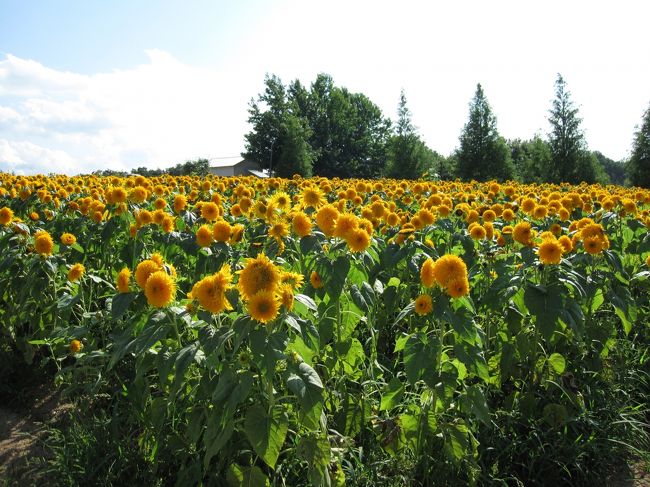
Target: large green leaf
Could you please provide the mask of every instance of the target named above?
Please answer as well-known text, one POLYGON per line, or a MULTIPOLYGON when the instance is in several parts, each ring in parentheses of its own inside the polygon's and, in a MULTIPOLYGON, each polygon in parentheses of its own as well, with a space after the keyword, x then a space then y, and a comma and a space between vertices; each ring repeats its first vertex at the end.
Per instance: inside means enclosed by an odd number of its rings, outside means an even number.
POLYGON ((248 467, 242 467, 236 464, 231 464, 226 475, 227 484, 231 487, 266 487, 270 486, 269 480, 264 474, 260 468, 256 466, 248 467))
POLYGON ((269 467, 274 468, 278 458, 280 451, 285 439, 288 427, 288 417, 285 411, 280 408, 273 408, 270 415, 261 405, 253 405, 247 410, 244 425, 244 431, 253 449, 264 461, 269 467))
POLYGON ((467 388, 467 397, 470 403, 471 410, 476 417, 487 426, 491 425, 489 414, 489 410, 486 399, 482 391, 478 385, 474 384, 467 388))
POLYGON ((113 319, 119 319, 127 310, 130 305, 135 299, 138 294, 130 292, 128 293, 121 293, 117 294, 112 298, 111 303, 111 315, 113 319))
POLYGON ((524 302, 530 313, 536 317, 536 325, 545 339, 549 341, 556 330, 559 314, 563 304, 560 286, 547 287, 536 285, 530 285, 525 288, 524 297, 524 302))
POLYGON ((382 393, 380 407, 380 411, 389 410, 395 407, 399 404, 404 393, 404 387, 402 383, 398 378, 394 377, 389 382, 382 393))
POLYGON ((298 398, 304 410, 309 411, 314 405, 322 400, 323 385, 320 378, 314 369, 305 362, 298 363, 300 364, 289 363, 288 368, 288 372, 286 380, 288 389, 292 391, 298 398))
POLYGON ((566 365, 565 358, 561 354, 557 353, 552 353, 548 359, 549 366, 552 368, 555 373, 560 374, 564 372, 566 365))

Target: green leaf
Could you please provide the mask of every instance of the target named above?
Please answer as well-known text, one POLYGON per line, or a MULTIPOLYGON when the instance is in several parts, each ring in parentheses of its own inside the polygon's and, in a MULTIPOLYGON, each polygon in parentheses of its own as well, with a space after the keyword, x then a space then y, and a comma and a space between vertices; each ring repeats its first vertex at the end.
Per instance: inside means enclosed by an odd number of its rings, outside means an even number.
POLYGON ((364 297, 359 289, 356 284, 355 284, 350 287, 350 295, 353 302, 359 309, 365 313, 369 313, 369 306, 364 297))
POLYGON ((260 468, 256 466, 246 467, 242 467, 236 464, 231 464, 228 469, 226 476, 227 483, 231 487, 266 487, 270 486, 269 480, 264 474, 260 468))
POLYGON ((288 427, 288 417, 284 410, 279 408, 274 408, 269 416, 263 407, 259 405, 253 405, 247 410, 244 425, 244 429, 246 436, 255 452, 260 456, 269 467, 274 468, 280 453, 281 448, 284 443, 288 427))
POLYGON ((530 285, 525 288, 524 297, 524 302, 530 313, 536 317, 536 324, 545 339, 550 340, 556 330, 559 314, 563 304, 561 294, 562 290, 559 286, 547 287, 534 285, 530 285))
POLYGON ((562 374, 564 372, 566 365, 565 358, 561 354, 557 353, 552 353, 548 359, 549 366, 558 374, 562 374))
POLYGON ((406 307, 402 309, 393 323, 393 327, 397 326, 400 322, 401 321, 409 315, 412 314, 415 308, 415 302, 411 301, 406 307))
POLYGON ((404 393, 404 386, 398 378, 394 377, 389 382, 385 388, 382 394, 381 398, 380 411, 389 410, 395 407, 399 404, 404 393))
POLYGON ((469 454, 469 440, 468 435, 469 431, 466 425, 462 423, 455 424, 450 424, 446 425, 444 432, 445 448, 448 454, 455 463, 461 463, 459 462, 469 454))
POLYGON ((339 256, 334 262, 331 269, 330 278, 326 284, 326 288, 329 295, 334 299, 338 298, 341 294, 350 269, 350 261, 348 256, 339 256))
POLYGON ((295 300, 306 306, 309 310, 313 311, 317 311, 317 306, 313 299, 310 297, 303 294, 296 294, 294 297, 295 300))
POLYGON ((316 404, 322 400, 323 385, 320 378, 314 369, 305 362, 298 363, 300 364, 289 363, 288 368, 288 372, 286 381, 288 389, 294 393, 298 398, 304 410, 308 411, 316 404))
POLYGON ((137 296, 137 293, 128 292, 130 293, 121 293, 117 294, 112 298, 111 303, 111 315, 114 320, 116 320, 123 316, 132 302, 134 301, 137 296))
POLYGON ((474 384, 467 388, 467 396, 469 400, 471 409, 474 415, 487 426, 491 425, 489 414, 489 410, 486 399, 482 391, 478 385, 474 384))
POLYGON ((206 471, 209 467, 210 461, 216 455, 217 455, 232 435, 234 428, 234 423, 232 418, 225 419, 219 418, 214 418, 208 423, 208 427, 204 436, 204 441, 207 445, 203 463, 206 471))
POLYGON ((329 485, 329 474, 328 469, 331 458, 331 450, 330 445, 326 436, 316 436, 312 434, 301 438, 297 449, 300 459, 306 462, 309 467, 309 475, 311 483, 316 486, 323 485, 329 485))
POLYGON ((436 366, 438 359, 439 348, 436 343, 430 343, 426 336, 420 333, 417 333, 410 336, 404 348, 403 355, 404 366, 407 378, 410 384, 414 384, 424 376, 433 377, 436 371, 436 366))

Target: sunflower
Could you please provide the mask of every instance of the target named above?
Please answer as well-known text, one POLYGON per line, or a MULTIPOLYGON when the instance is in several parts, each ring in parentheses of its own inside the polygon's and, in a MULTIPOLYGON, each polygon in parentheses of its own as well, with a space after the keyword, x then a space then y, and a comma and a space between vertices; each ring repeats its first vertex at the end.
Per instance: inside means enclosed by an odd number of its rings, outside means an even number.
POLYGON ((515 219, 515 214, 513 210, 509 208, 506 209, 504 209, 501 215, 501 217, 504 221, 509 222, 515 219))
POLYGON ((238 288, 245 299, 249 299, 258 292, 263 291, 274 292, 280 280, 280 273, 273 263, 265 254, 261 253, 254 259, 248 257, 245 268, 239 272, 238 288))
POLYGON ((273 208, 278 209, 282 212, 286 212, 290 209, 291 205, 291 197, 286 193, 282 191, 278 191, 273 194, 274 195, 270 198, 268 206, 273 208))
POLYGON ((434 271, 434 266, 435 266, 434 262, 431 258, 427 258, 423 264, 420 271, 420 278, 422 285, 428 288, 433 286, 436 282, 434 271))
POLYGON ((472 227, 471 226, 470 232, 469 232, 472 239, 477 240, 481 240, 486 238, 487 233, 484 227, 478 224, 477 224, 472 227))
POLYGON ((209 247, 213 240, 213 235, 211 230, 208 225, 203 225, 196 231, 196 240, 197 244, 201 247, 209 247))
POLYGON ((228 242, 230 238, 232 229, 230 223, 224 220, 218 220, 214 225, 212 231, 214 240, 218 242, 228 242))
POLYGON ((60 238, 60 240, 63 245, 70 246, 75 244, 76 242, 76 238, 73 234, 67 233, 63 233, 60 238))
POLYGON ((294 299, 294 295, 292 286, 288 284, 284 284, 280 286, 280 290, 279 294, 281 299, 282 304, 287 311, 291 311, 293 309, 294 299))
POLYGON ((286 284, 290 285, 293 289, 297 291, 301 288, 304 282, 304 276, 299 273, 282 271, 281 273, 280 282, 282 284, 286 284))
POLYGON ((146 281, 144 289, 145 295, 149 304, 152 306, 159 308, 167 305, 174 299, 176 288, 174 281, 165 271, 156 271, 151 274, 146 281))
POLYGON ((69 349, 71 354, 75 354, 81 351, 83 347, 83 345, 81 341, 77 339, 73 339, 70 343, 69 345, 69 349))
POLYGON ((530 245, 533 236, 531 227, 530 223, 526 222, 520 222, 515 225, 513 232, 513 236, 514 240, 524 245, 530 245))
POLYGON ((333 235, 341 238, 346 240, 354 234, 359 227, 359 222, 357 217, 352 213, 347 213, 347 212, 339 215, 336 222, 333 235))
POLYGON ((187 204, 187 199, 185 195, 181 194, 177 194, 174 198, 173 207, 175 212, 177 213, 181 213, 186 208, 187 204))
POLYGON ((151 274, 158 271, 162 271, 161 265, 152 260, 148 259, 139 263, 135 271, 135 278, 137 283, 140 288, 144 289, 147 281, 151 274))
POLYGON ((79 280, 83 275, 85 271, 85 267, 80 263, 75 263, 77 264, 72 265, 68 272, 68 281, 73 282, 79 280))
POLYGON ((124 267, 118 274, 116 280, 116 286, 119 293, 125 293, 130 291, 129 285, 129 281, 131 272, 128 267, 124 267))
POLYGON ((240 224, 235 224, 232 228, 231 234, 230 243, 233 244, 241 241, 243 237, 245 228, 244 225, 240 224))
POLYGON ((147 191, 144 187, 140 186, 136 186, 136 187, 132 189, 129 196, 131 200, 135 203, 142 203, 146 200, 148 196, 148 192, 147 191))
POLYGON ((316 222, 318 226, 328 238, 333 235, 336 225, 336 221, 339 215, 338 209, 332 205, 327 205, 320 208, 316 214, 316 222))
POLYGON ((596 236, 592 236, 587 238, 583 240, 583 245, 586 251, 590 254, 595 255, 600 254, 604 247, 604 240, 596 236))
POLYGON ((370 245, 371 241, 369 234, 363 229, 356 229, 346 240, 351 251, 354 252, 362 252, 367 249, 370 245))
POLYGON ((42 230, 37 232, 34 236, 34 245, 36 252, 43 256, 47 256, 51 255, 53 250, 54 244, 50 234, 46 231, 42 230))
POLYGON ((289 231, 287 224, 283 222, 277 222, 270 227, 268 232, 269 236, 274 238, 279 241, 284 237, 288 237, 289 231))
POLYGON ((546 265, 551 264, 559 264, 561 260, 564 249, 563 245, 554 239, 545 239, 540 245, 537 252, 539 259, 541 263, 546 265))
POLYGON ((311 186, 304 189, 301 194, 300 199, 302 208, 310 208, 318 209, 325 204, 326 201, 321 190, 315 186, 311 186))
POLYGON ((164 263, 164 259, 162 255, 158 252, 154 252, 150 257, 150 260, 154 261, 157 264, 161 267, 162 267, 164 263))
POLYGON ((422 315, 429 314, 433 309, 432 299, 430 295, 424 294, 417 297, 415 301, 415 310, 417 314, 422 315))
POLYGON ((573 250, 573 246, 572 241, 567 235, 563 235, 558 239, 558 243, 563 246, 563 253, 568 253, 572 251, 573 250))
POLYGON ((465 262, 459 257, 455 255, 447 254, 435 261, 433 271, 434 277, 437 283, 442 287, 446 287, 451 281, 467 280, 467 268, 465 262))
POLYGON ((13 218, 13 211, 8 207, 3 207, 0 211, 0 224, 4 225, 5 226, 9 225, 13 218))
POLYGON ((198 300, 202 307, 213 313, 218 313, 224 310, 230 310, 232 307, 226 297, 225 292, 232 287, 231 281, 232 277, 229 265, 225 264, 218 273, 207 277, 196 283, 192 289, 191 295, 198 300))
POLYGON ((312 271, 310 275, 310 282, 313 288, 315 289, 319 289, 323 287, 324 285, 322 279, 316 271, 312 271))
POLYGON ((267 323, 272 320, 278 315, 281 303, 281 301, 275 293, 271 291, 261 290, 253 295, 247 303, 247 310, 252 318, 263 323, 267 323))
POLYGON ((469 283, 467 277, 461 278, 452 279, 445 288, 448 295, 455 298, 461 297, 467 295, 469 292, 469 283))
POLYGON ((201 217, 208 221, 212 222, 218 218, 220 214, 218 206, 212 202, 204 202, 201 206, 201 217))
POLYGON ((298 236, 303 237, 311 234, 312 227, 312 223, 308 215, 303 212, 298 212, 293 215, 292 222, 292 226, 293 230, 298 236))

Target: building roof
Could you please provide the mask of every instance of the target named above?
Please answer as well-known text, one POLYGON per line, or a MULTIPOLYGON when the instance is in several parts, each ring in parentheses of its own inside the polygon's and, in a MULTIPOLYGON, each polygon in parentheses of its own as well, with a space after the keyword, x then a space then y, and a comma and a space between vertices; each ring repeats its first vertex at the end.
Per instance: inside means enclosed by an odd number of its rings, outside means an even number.
POLYGON ((269 176, 269 171, 268 169, 258 170, 250 169, 249 168, 248 173, 254 176, 261 178, 268 178, 269 176))
POLYGON ((210 167, 229 167, 234 166, 245 161, 241 156, 232 156, 230 157, 222 157, 209 159, 210 167))

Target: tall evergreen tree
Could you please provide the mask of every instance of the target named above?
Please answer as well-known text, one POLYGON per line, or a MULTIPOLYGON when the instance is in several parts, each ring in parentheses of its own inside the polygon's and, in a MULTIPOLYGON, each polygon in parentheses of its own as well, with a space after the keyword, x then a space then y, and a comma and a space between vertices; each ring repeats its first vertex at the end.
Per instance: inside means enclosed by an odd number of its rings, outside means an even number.
POLYGON ((566 83, 559 73, 555 82, 556 95, 549 113, 549 121, 551 128, 549 135, 549 141, 551 152, 551 164, 548 172, 550 181, 557 183, 566 182, 576 184, 584 181, 590 183, 595 182, 597 173, 594 160, 588 150, 583 131, 580 127, 582 120, 578 115, 578 109, 571 99, 571 94, 566 88, 566 83))
POLYGON ((634 138, 632 154, 629 163, 629 171, 630 183, 635 186, 650 188, 650 105, 644 114, 641 127, 637 131, 634 138))
POLYGON ((502 180, 511 179, 514 174, 513 166, 510 156, 510 152, 504 139, 499 135, 496 125, 496 119, 484 94, 482 87, 479 82, 473 99, 470 104, 469 119, 460 136, 460 148, 457 153, 458 162, 457 167, 457 175, 464 180, 474 179, 480 181, 484 181, 492 179, 502 180))
POLYGON ((407 106, 406 96, 403 89, 400 94, 400 100, 398 108, 398 118, 394 134, 389 140, 389 167, 388 174, 392 177, 408 179, 415 179, 422 176, 423 172, 430 167, 434 159, 432 151, 428 149, 426 145, 420 138, 411 120, 411 113, 407 106))

